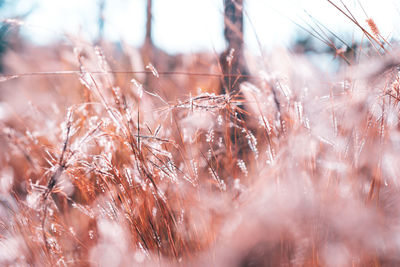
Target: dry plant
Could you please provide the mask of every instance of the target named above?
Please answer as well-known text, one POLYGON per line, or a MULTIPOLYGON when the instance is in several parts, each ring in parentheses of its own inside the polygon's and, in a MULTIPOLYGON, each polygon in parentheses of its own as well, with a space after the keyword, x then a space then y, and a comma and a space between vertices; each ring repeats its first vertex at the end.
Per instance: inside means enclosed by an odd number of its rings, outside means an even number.
MULTIPOLYGON (((399 106, 400 98, 399 51, 382 38, 376 25, 369 19, 370 32, 350 15, 350 19, 363 30, 372 45, 360 48, 358 64, 345 59, 343 67, 336 75, 327 75, 314 68, 303 55, 297 55, 281 50, 247 62, 250 74, 239 90, 220 95, 219 82, 223 75, 218 72, 218 60, 212 55, 192 56, 196 63, 190 66, 182 64, 191 56, 184 56, 174 70, 166 70, 161 60, 147 66, 147 70, 137 72, 134 67, 144 65, 137 51, 127 47, 122 54, 103 41, 103 48, 92 46, 76 38, 72 46, 40 48, 28 45, 8 52, 5 59, 6 74, 0 77, 0 264, 4 266, 330 266, 396 266, 400 264, 400 198, 397 161, 400 141, 399 106), (145 86, 146 74, 152 74, 152 89, 145 86)), ((345 15, 347 10, 336 6, 345 15)))

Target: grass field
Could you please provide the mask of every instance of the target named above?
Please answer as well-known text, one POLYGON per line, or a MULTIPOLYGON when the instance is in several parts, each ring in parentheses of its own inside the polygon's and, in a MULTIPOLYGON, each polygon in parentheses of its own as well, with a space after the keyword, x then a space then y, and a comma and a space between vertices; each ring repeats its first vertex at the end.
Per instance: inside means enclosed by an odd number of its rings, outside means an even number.
MULTIPOLYGON (((400 265, 400 197, 399 186, 400 132, 399 103, 400 99, 399 54, 396 43, 384 39, 371 18, 365 27, 348 16, 365 36, 365 43, 355 46, 352 57, 328 38, 322 39, 334 52, 332 64, 340 63, 339 71, 326 73, 310 62, 306 54, 280 49, 256 56, 250 50, 245 57, 249 73, 243 83, 233 71, 227 84, 220 83, 223 77, 217 55, 210 53, 170 56, 159 50, 153 50, 154 61, 149 64, 144 60, 146 51, 126 46, 118 48, 106 41, 97 46, 77 38, 70 38, 69 43, 38 47, 18 39, 3 57, 4 72, 0 77, 0 265, 9 266, 394 266, 400 265)), ((315 38, 324 38, 322 32, 315 38)))

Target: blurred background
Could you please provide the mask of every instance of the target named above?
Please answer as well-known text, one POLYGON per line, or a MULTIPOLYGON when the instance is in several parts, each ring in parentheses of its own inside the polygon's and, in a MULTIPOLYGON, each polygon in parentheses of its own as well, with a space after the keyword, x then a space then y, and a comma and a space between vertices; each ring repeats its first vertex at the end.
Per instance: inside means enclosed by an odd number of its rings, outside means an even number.
POLYGON ((400 121, 399 117, 400 83, 396 62, 387 60, 400 58, 397 53, 385 53, 400 38, 400 0, 331 0, 359 22, 352 21, 326 0, 243 0, 244 50, 240 31, 238 44, 225 42, 224 29, 229 17, 221 0, 0 0, 0 248, 0 265, 39 266, 51 261, 61 264, 99 261, 107 266, 144 261, 150 251, 157 258, 174 258, 182 266, 186 257, 225 258, 236 257, 241 266, 267 266, 257 259, 283 259, 286 265, 319 266, 320 259, 335 266, 400 266, 399 204, 399 174, 400 121), (56 194, 59 178, 66 186, 56 194), (241 52, 233 56, 229 47, 241 52), (48 205, 51 194, 55 204, 48 205))
MULTIPOLYGON (((101 38, 117 43, 122 41, 137 47, 142 45, 145 37, 146 9, 147 0, 71 0, 67 1, 55 0, 1 0, 0 15, 1 19, 18 18, 24 21, 24 26, 19 29, 19 34, 28 41, 35 44, 44 45, 64 39, 66 34, 83 37, 88 40, 95 41, 101 38)), ((260 51, 260 46, 264 49, 271 49, 278 46, 289 48, 295 44, 305 40, 309 34, 302 27, 309 31, 313 28, 319 30, 315 23, 319 23, 331 31, 347 40, 360 40, 362 36, 360 31, 342 14, 325 0, 283 0, 279 1, 263 0, 245 0, 245 7, 245 44, 251 51, 260 51)), ((211 51, 221 52, 225 46, 223 35, 223 0, 153 0, 152 13, 153 17, 152 34, 154 45, 171 54, 182 53, 193 53, 201 51, 211 51)), ((399 36, 400 14, 400 2, 393 0, 343 0, 343 2, 363 26, 367 25, 365 21, 368 17, 373 18, 378 26, 382 36, 390 40, 399 36)), ((2 35, 4 40, 5 31, 17 31, 3 25, 2 35)), ((324 45, 313 38, 316 46, 324 45)), ((335 2, 340 5, 340 1, 335 2)))

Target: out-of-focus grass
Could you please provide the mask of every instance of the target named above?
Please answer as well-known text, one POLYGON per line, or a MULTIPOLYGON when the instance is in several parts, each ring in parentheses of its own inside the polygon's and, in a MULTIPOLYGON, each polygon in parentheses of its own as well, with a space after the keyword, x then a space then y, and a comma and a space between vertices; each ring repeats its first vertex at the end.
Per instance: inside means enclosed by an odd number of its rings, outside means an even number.
POLYGON ((236 94, 221 94, 219 66, 213 54, 185 55, 170 58, 161 52, 147 69, 153 76, 150 83, 138 69, 146 69, 137 51, 127 47, 121 53, 105 43, 101 49, 79 41, 72 47, 54 46, 43 48, 26 45, 8 52, 5 59, 6 74, 2 76, 0 86, 0 264, 26 266, 34 265, 113 266, 148 265, 243 266, 394 266, 399 264, 399 165, 399 92, 398 51, 381 40, 377 29, 372 29, 370 47, 360 48, 358 64, 345 60, 341 71, 334 75, 323 74, 302 55, 280 50, 260 58, 248 57, 249 81, 237 85, 236 94))

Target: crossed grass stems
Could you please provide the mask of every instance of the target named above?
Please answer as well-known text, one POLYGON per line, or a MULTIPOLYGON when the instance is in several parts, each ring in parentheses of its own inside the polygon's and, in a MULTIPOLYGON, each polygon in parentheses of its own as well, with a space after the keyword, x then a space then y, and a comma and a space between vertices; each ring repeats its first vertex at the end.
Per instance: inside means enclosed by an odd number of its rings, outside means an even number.
MULTIPOLYGON (((78 74, 81 81, 88 91, 99 99, 99 103, 86 103, 76 105, 70 108, 64 123, 64 139, 59 153, 53 153, 49 160, 50 169, 42 178, 48 180, 45 186, 36 184, 31 187, 41 192, 40 222, 44 249, 47 259, 54 264, 64 257, 54 234, 49 231, 49 220, 63 226, 63 214, 54 213, 54 209, 60 211, 65 210, 65 202, 83 210, 91 210, 78 202, 90 203, 95 201, 97 195, 108 192, 111 196, 111 218, 125 217, 127 226, 138 238, 140 245, 146 255, 155 250, 159 258, 163 255, 171 255, 179 262, 183 256, 189 256, 194 251, 200 251, 214 241, 216 229, 211 229, 206 237, 197 236, 189 241, 180 236, 177 209, 186 205, 179 202, 193 199, 182 196, 165 195, 168 191, 159 187, 166 185, 161 176, 168 177, 172 182, 176 182, 179 175, 195 188, 201 185, 201 175, 197 174, 192 164, 186 163, 191 145, 185 142, 178 122, 180 114, 176 111, 184 110, 186 115, 197 110, 222 115, 225 122, 219 131, 222 136, 226 150, 221 155, 229 160, 223 160, 209 141, 197 146, 209 148, 207 154, 201 152, 199 156, 207 165, 203 168, 209 171, 212 178, 209 182, 210 189, 225 194, 234 199, 238 199, 240 194, 228 194, 232 189, 233 183, 226 185, 229 169, 234 173, 242 170, 235 164, 242 156, 248 163, 248 157, 256 158, 257 154, 253 147, 260 147, 261 139, 270 152, 272 162, 276 158, 276 152, 297 123, 288 110, 292 111, 298 102, 292 99, 283 105, 279 100, 282 94, 277 88, 273 88, 277 117, 279 122, 275 124, 268 122, 259 107, 259 114, 255 115, 240 107, 244 102, 249 103, 235 90, 222 95, 201 94, 171 105, 156 93, 147 91, 142 87, 143 93, 160 100, 165 106, 156 110, 169 116, 176 126, 175 138, 160 137, 161 123, 153 131, 140 114, 140 103, 142 96, 128 97, 112 86, 99 85, 94 75, 103 74, 122 73, 105 71, 96 72, 85 71, 82 64, 80 71, 16 74, 3 77, 3 81, 29 76, 62 75, 78 74), (98 154, 90 159, 83 157, 78 148, 100 137, 106 137, 119 145, 121 156, 115 150, 113 157, 98 154), (92 105, 101 106, 114 125, 108 124, 102 120, 82 134, 84 122, 88 120, 92 105), (64 193, 59 180, 64 173, 74 178, 74 185, 79 192, 72 197, 64 193), (128 171, 122 171, 124 164, 116 162, 111 158, 119 158, 123 162, 129 162, 141 181, 133 185, 128 171), (263 125, 261 133, 250 123, 237 114, 246 114, 248 120, 259 115, 263 125), (138 216, 131 207, 138 195, 144 203, 138 216), (239 139, 253 140, 257 141, 246 148, 237 146, 239 139), (184 164, 187 173, 174 163, 179 156, 184 164), (136 105, 137 121, 133 122, 132 107, 136 105), (97 177, 95 186, 88 178, 92 175, 97 177), (154 218, 152 213, 154 207, 161 212, 154 218), (104 95, 106 89, 111 91, 111 98, 104 95), (79 144, 71 149, 72 139, 79 144), (252 137, 253 130, 257 133, 257 137, 252 137), (74 116, 81 119, 74 122, 74 116), (78 134, 83 135, 78 142, 78 134), (126 155, 126 160, 122 159, 121 155, 126 155)), ((380 95, 383 107, 389 105, 394 108, 399 102, 398 77, 380 95)), ((384 114, 375 121, 371 113, 366 121, 368 130, 375 129, 382 144, 385 136, 385 118, 384 114)), ((372 180, 366 201, 371 201, 378 198, 382 180, 377 169, 372 180)), ((218 74, 163 72, 156 72, 160 75, 202 75, 218 78, 225 75, 218 74)), ((386 71, 390 71, 397 67, 397 63, 391 63, 381 68, 386 71)), ((375 42, 382 43, 376 40, 378 34, 376 29, 373 34, 365 34, 375 42)), ((78 236, 72 235, 76 243, 85 246, 78 236)), ((298 120, 303 116, 299 110, 294 110, 298 120)), ((33 166, 33 161, 29 159, 29 152, 24 152, 33 166)), ((227 75, 237 79, 239 75, 227 75)), ((40 252, 32 258, 39 257, 40 252)), ((363 138, 367 139, 368 131, 363 138)), ((201 141, 201 133, 197 136, 201 141)), ((257 78, 249 75, 248 78, 257 78)), ((12 134, 8 137, 13 140, 12 134)), ((134 72, 123 72, 127 74, 134 72)))

